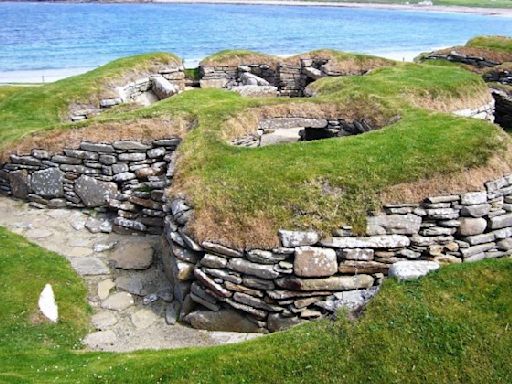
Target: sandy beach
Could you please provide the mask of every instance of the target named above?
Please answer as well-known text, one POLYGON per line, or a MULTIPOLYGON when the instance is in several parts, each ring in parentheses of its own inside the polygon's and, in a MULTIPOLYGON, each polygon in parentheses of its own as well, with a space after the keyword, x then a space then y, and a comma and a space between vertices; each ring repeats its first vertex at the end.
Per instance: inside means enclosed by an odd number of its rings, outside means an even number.
POLYGON ((280 6, 325 7, 358 8, 367 8, 389 10, 414 11, 448 13, 467 13, 488 15, 512 17, 512 9, 500 8, 489 8, 458 6, 419 5, 407 4, 391 4, 369 3, 320 1, 282 0, 153 0, 149 2, 158 3, 193 4, 230 4, 253 5, 276 5, 280 6))

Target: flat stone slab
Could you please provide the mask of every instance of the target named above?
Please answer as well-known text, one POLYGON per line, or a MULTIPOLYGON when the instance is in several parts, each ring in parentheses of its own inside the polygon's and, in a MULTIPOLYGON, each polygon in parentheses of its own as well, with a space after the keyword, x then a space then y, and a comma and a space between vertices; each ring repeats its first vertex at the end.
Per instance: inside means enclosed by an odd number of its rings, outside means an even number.
POLYGON ((388 275, 391 277, 395 277, 399 280, 415 280, 421 277, 426 275, 430 272, 439 269, 440 266, 438 262, 433 261, 421 260, 415 261, 400 261, 393 264, 389 270, 388 275))
POLYGON ((142 309, 132 314, 130 318, 134 326, 138 329, 143 329, 147 328, 157 321, 160 317, 152 311, 148 309, 142 309))
POLYGON ((110 262, 115 268, 122 269, 148 269, 151 265, 154 251, 151 245, 145 242, 131 243, 120 244, 113 252, 110 258, 110 262))
POLYGON ((86 346, 92 349, 100 349, 105 346, 112 345, 117 341, 117 335, 112 331, 108 330, 106 331, 102 331, 91 333, 86 336, 83 341, 86 346))
POLYGON ((35 228, 37 229, 31 229, 27 231, 26 230, 25 236, 30 239, 38 239, 47 238, 53 235, 52 231, 51 231, 47 229, 39 229, 35 228))
POLYGON ((116 314, 110 311, 102 311, 97 313, 91 317, 91 321, 95 328, 101 331, 107 330, 109 328, 117 324, 119 320, 116 314))
POLYGON ((72 266, 77 272, 79 275, 84 276, 102 275, 106 275, 110 273, 108 266, 101 260, 95 257, 74 257, 69 259, 72 266))
POLYGON ((111 278, 103 280, 102 281, 98 283, 97 291, 98 297, 100 300, 104 300, 108 298, 111 289, 112 289, 117 285, 113 282, 111 278))
POLYGON ((104 301, 100 304, 102 308, 116 311, 122 311, 128 308, 134 304, 133 298, 131 294, 126 292, 119 292, 110 296, 104 301))

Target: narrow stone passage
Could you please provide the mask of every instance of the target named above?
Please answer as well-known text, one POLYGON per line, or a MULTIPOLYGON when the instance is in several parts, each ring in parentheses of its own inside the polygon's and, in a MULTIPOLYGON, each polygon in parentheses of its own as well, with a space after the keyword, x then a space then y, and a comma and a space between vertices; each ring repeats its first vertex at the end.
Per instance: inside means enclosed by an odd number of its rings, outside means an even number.
MULTIPOLYGON (((113 233, 91 233, 85 226, 90 216, 83 211, 62 209, 39 209, 30 207, 23 202, 0 196, 0 224, 15 233, 22 235, 35 244, 61 255, 67 259, 78 274, 85 280, 88 290, 88 301, 93 309, 93 315, 91 319, 91 332, 83 339, 86 347, 93 350, 124 352, 145 349, 161 349, 211 345, 244 341, 260 335, 223 332, 211 332, 190 328, 174 322, 177 312, 168 281, 162 271, 160 263, 160 236, 147 235, 143 236, 125 236, 113 233)), ((34 297, 38 296, 40 292, 34 292, 34 297)), ((60 299, 57 293, 57 305, 60 299)))

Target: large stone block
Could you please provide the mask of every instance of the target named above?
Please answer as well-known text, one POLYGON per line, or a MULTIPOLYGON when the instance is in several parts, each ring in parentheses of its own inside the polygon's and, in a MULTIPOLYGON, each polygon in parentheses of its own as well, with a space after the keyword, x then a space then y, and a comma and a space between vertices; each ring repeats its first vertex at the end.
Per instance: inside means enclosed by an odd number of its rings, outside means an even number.
POLYGON ((106 182, 100 181, 90 176, 82 175, 77 180, 75 183, 75 191, 82 201, 87 207, 93 207, 104 206, 108 204, 109 200, 113 198, 118 192, 118 188, 116 183, 106 182))
POLYGON ((337 271, 338 266, 337 262, 336 253, 333 249, 329 249, 317 247, 300 247, 295 250, 294 268, 294 272, 297 276, 304 277, 326 277, 334 275, 337 271))
POLYGON ((247 319, 247 317, 233 310, 221 310, 216 312, 212 311, 195 311, 188 314, 184 320, 192 325, 192 327, 199 329, 203 329, 211 331, 238 332, 258 332, 259 330, 258 325, 247 319))
POLYGON ((401 235, 383 235, 381 236, 359 237, 334 237, 325 239, 320 242, 323 246, 335 248, 401 248, 410 246, 410 241, 408 237, 401 235))
POLYGON ((34 193, 41 196, 46 197, 60 197, 64 196, 64 190, 63 186, 64 180, 64 173, 57 168, 50 168, 40 171, 34 172, 31 176, 31 187, 34 193))
POLYGON ((8 179, 10 184, 12 195, 13 197, 22 199, 26 199, 30 192, 30 188, 29 184, 30 180, 27 170, 20 170, 18 171, 14 171, 7 174, 8 179))
POLYGON ((417 234, 420 228, 421 222, 422 222, 421 217, 413 214, 407 214, 405 215, 385 215, 371 216, 367 218, 367 227, 366 231, 369 236, 390 234, 407 235, 417 234))
POLYGON ((318 233, 314 231, 293 231, 280 229, 279 232, 279 236, 283 247, 291 247, 310 246, 316 244, 321 239, 318 233))
POLYGON ((239 258, 229 259, 228 268, 238 272, 258 277, 264 279, 274 279, 278 277, 279 273, 275 271, 271 265, 264 265, 251 262, 244 259, 239 258))
POLYGON ((490 217, 489 225, 491 229, 498 229, 512 226, 512 214, 507 214, 505 215, 496 216, 491 218, 490 217))
POLYGON ((303 279, 292 277, 281 278, 276 281, 278 286, 285 289, 304 291, 320 291, 324 290, 331 291, 338 291, 360 289, 365 289, 370 287, 374 284, 374 279, 372 276, 361 274, 362 275, 348 276, 335 276, 323 279, 303 279))
POLYGON ((415 280, 421 277, 426 275, 430 272, 439 269, 439 264, 438 262, 422 260, 418 260, 416 261, 400 261, 393 264, 389 270, 388 275, 395 277, 399 280, 415 280))
POLYGON ((474 218, 464 217, 459 220, 460 221, 459 234, 462 236, 471 236, 478 235, 482 234, 485 230, 487 226, 487 221, 482 218, 474 218))

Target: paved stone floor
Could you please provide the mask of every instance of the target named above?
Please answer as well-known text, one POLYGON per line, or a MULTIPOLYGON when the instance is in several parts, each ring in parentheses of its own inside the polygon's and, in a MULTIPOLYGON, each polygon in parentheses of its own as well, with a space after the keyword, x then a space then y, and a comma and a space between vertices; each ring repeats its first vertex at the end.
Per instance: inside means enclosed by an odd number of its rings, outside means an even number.
MULTIPOLYGON (((88 215, 84 212, 79 210, 55 209, 51 210, 33 208, 23 202, 0 196, 0 224, 15 233, 22 235, 35 244, 61 255, 67 259, 78 274, 82 276, 88 288, 88 300, 94 312, 91 321, 91 332, 83 339, 87 349, 122 352, 144 349, 163 349, 196 346, 203 346, 244 341, 258 336, 258 334, 246 334, 223 332, 210 332, 194 329, 178 323, 170 325, 166 322, 166 313, 168 320, 173 317, 174 305, 168 282, 161 271, 159 253, 159 236, 128 236, 111 233, 92 233, 89 227, 95 232, 101 225, 101 217, 88 215)), ((104 231, 109 225, 103 225, 104 231)), ((33 293, 38 296, 40 292, 33 293)))

